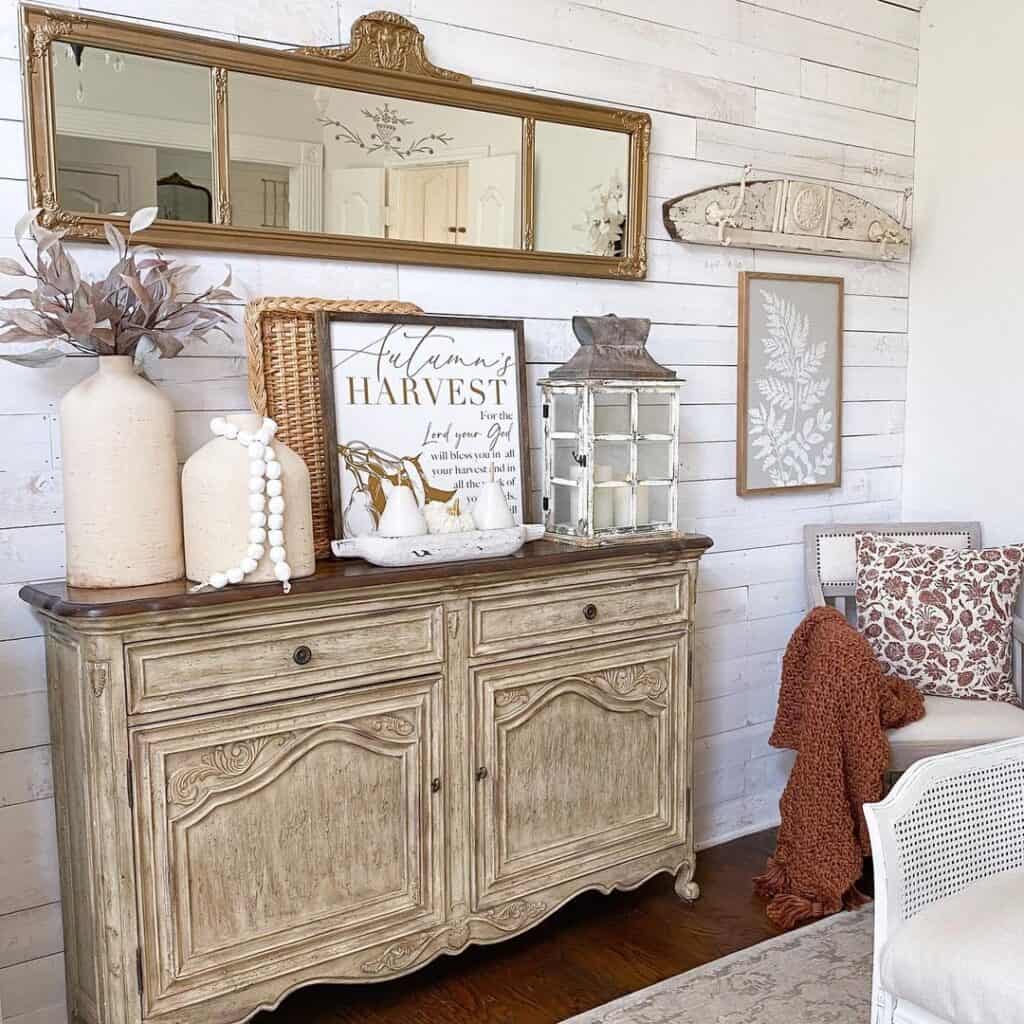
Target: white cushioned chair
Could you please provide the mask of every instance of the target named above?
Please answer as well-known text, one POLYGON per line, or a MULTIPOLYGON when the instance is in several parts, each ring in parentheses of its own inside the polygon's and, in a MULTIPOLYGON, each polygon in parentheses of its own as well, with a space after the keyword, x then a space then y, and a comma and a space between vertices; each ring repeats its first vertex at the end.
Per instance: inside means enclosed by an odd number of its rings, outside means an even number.
POLYGON ((921 760, 909 769, 882 802, 864 805, 874 857, 875 882, 875 928, 871 1024, 1020 1024, 1024 1017, 1024 740, 1016 739, 921 760))
MULTIPOLYGON (((915 544, 937 545, 958 549, 982 547, 980 523, 890 523, 813 525, 805 527, 805 568, 809 603, 810 607, 833 604, 855 625, 856 560, 855 537, 856 533, 869 532, 915 544)), ((922 720, 889 732, 892 772, 903 772, 921 758, 1015 737, 1024 737, 1024 709, 1008 703, 925 696, 926 714, 922 720)), ((1018 694, 1022 694, 1022 645, 1024 641, 1024 619, 1014 619, 1013 644, 1013 671, 1018 694)))

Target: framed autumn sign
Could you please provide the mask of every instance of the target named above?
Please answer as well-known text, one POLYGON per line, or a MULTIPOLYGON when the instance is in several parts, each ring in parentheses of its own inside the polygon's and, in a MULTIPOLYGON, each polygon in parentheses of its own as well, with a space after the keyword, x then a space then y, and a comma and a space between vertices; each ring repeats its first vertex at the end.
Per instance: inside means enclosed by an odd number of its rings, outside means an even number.
POLYGON ((521 523, 530 491, 523 321, 439 316, 365 313, 330 313, 322 319, 319 363, 335 538, 363 535, 375 531, 391 488, 399 483, 411 485, 419 504, 461 498, 471 505, 479 488, 492 476, 501 484, 515 519, 521 523))
POLYGON ((737 493, 741 496, 803 489, 839 487, 841 483, 841 439, 843 311, 843 278, 745 272, 739 274, 737 429, 737 493))

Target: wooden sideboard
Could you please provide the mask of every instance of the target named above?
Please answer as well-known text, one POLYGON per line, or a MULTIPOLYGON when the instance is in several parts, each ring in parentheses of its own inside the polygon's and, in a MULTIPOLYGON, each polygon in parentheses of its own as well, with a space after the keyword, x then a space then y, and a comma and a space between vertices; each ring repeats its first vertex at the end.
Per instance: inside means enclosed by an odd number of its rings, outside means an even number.
POLYGON ((308 983, 388 980, 474 943, 498 942, 536 924, 584 889, 632 888, 660 871, 676 872, 679 895, 695 899, 690 783, 692 618, 698 562, 710 540, 692 537, 588 549, 539 541, 512 558, 395 571, 350 562, 326 564, 286 595, 269 583, 190 595, 184 582, 125 591, 74 591, 57 584, 25 587, 21 595, 45 616, 69 1003, 74 1019, 92 1024, 236 1024, 308 983))

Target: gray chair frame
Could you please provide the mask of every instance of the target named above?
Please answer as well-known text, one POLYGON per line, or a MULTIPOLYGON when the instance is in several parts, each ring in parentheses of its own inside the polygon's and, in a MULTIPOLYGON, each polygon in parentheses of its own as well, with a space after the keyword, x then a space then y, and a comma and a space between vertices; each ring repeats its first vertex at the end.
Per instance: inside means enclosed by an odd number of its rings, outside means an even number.
MULTIPOLYGON (((937 535, 967 535, 970 548, 980 548, 982 543, 981 523, 976 521, 951 522, 886 522, 882 523, 818 524, 808 525, 804 527, 805 550, 805 575, 809 607, 830 605, 838 608, 852 623, 856 624, 856 580, 823 581, 820 574, 819 543, 821 537, 852 537, 858 533, 872 532, 894 537, 919 534, 937 535)), ((1024 697, 1024 617, 1014 616, 1012 647, 1014 682, 1019 696, 1024 697)))

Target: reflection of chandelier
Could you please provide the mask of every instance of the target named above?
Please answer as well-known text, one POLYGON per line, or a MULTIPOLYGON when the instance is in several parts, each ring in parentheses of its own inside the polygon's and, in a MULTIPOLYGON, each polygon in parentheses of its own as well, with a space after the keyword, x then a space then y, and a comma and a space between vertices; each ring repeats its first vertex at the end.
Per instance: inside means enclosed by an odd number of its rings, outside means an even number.
POLYGON ((318 114, 317 121, 325 126, 329 125, 340 129, 334 138, 338 141, 355 145, 369 154, 381 151, 390 153, 402 159, 416 154, 435 155, 436 149, 435 144, 446 146, 454 140, 444 132, 433 133, 405 142, 400 132, 401 128, 412 125, 414 121, 403 117, 386 103, 372 112, 364 108, 361 113, 372 122, 374 129, 367 140, 357 131, 328 116, 317 102, 318 114))
MULTIPOLYGON (((67 60, 73 63, 78 70, 78 81, 75 96, 76 102, 82 105, 85 101, 85 88, 82 80, 81 73, 85 49, 85 44, 79 43, 65 43, 65 55, 67 60)), ((124 57, 118 53, 113 54, 104 51, 104 63, 113 69, 116 73, 120 73, 124 67, 124 57)))

